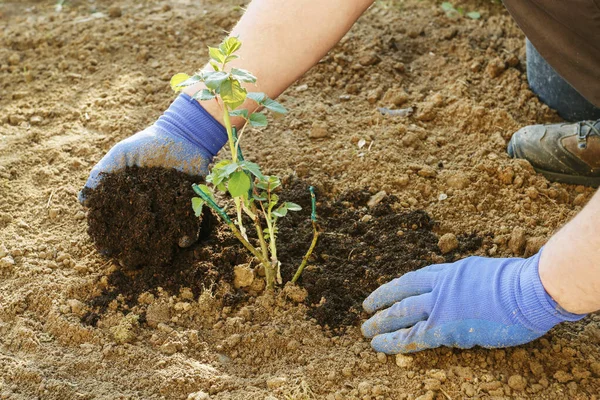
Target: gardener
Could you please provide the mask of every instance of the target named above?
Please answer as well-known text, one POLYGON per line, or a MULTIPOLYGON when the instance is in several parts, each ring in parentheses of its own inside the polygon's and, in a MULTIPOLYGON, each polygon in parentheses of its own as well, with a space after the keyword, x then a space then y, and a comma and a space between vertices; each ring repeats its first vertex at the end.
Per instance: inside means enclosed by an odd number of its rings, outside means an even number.
MULTIPOLYGON (((372 339, 373 349, 387 353, 410 352, 441 346, 468 347, 476 346, 501 347, 522 344, 539 337, 560 322, 578 320, 586 314, 600 309, 600 275, 597 264, 600 259, 600 237, 596 227, 600 222, 600 195, 596 194, 580 214, 555 235, 539 253, 528 259, 498 259, 470 258, 450 264, 434 265, 407 274, 379 288, 364 301, 364 309, 369 312, 381 311, 363 324, 363 333, 372 339)), ((529 78, 532 89, 565 118, 583 122, 527 127, 515 133, 509 145, 509 154, 527 159, 551 180, 597 185, 600 181, 600 121, 583 121, 600 117, 600 30, 597 24, 600 10, 595 0, 560 2, 545 0, 505 0, 506 5, 540 52, 555 68, 549 66, 531 44, 527 44, 529 78)), ((231 64, 252 71, 258 78, 258 89, 274 99, 319 60, 337 43, 374 0, 299 0, 287 2, 276 0, 254 0, 231 34, 240 37, 244 44, 239 52, 241 58, 231 64)), ((194 175, 206 173, 208 165, 228 139, 215 102, 197 102, 189 96, 199 90, 197 86, 188 88, 151 127, 115 145, 93 169, 85 186, 96 187, 101 172, 115 172, 127 166, 158 166, 177 169, 194 175)), ((255 102, 249 101, 241 107, 254 111, 255 102)))

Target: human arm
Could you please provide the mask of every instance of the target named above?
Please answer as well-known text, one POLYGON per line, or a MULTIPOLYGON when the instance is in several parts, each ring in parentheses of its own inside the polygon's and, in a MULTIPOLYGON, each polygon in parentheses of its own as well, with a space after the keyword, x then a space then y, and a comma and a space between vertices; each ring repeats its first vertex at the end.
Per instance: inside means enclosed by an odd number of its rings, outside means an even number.
MULTIPOLYGON (((246 85, 250 90, 264 92, 271 98, 276 98, 322 58, 343 36, 374 0, 298 0, 287 2, 279 0, 254 0, 249 5, 245 13, 229 35, 239 37, 243 45, 237 53, 240 58, 229 63, 231 67, 242 68, 252 72, 257 78, 257 84, 246 85)), ((221 111, 215 101, 202 101, 201 104, 222 124, 221 111)), ((187 88, 183 91, 191 96, 203 87, 201 83, 187 88)), ((256 102, 248 101, 240 108, 245 108, 252 112, 256 107, 256 102)), ((238 119, 234 123, 240 124, 242 120, 238 119)), ((210 71, 210 66, 204 67, 210 71)))
POLYGON ((600 310, 600 192, 597 192, 580 213, 549 240, 541 256, 539 270, 541 280, 545 289, 564 309, 574 313, 588 313, 600 310))

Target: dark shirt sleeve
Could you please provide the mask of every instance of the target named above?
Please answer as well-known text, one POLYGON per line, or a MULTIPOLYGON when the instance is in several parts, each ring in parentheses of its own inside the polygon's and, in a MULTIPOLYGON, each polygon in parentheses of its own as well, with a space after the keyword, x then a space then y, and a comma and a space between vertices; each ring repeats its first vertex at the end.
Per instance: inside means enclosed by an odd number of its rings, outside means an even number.
POLYGON ((600 107, 600 0, 504 0, 505 5, 513 17, 537 50, 554 69, 582 95, 596 107, 600 107))

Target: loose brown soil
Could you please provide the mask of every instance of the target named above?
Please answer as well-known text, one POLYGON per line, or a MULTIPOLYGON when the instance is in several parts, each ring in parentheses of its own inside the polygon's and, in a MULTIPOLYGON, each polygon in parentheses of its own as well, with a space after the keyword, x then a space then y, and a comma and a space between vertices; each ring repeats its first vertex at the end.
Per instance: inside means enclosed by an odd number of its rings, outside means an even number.
MULTIPOLYGON (((360 298, 380 281, 426 264, 472 255, 503 257, 532 255, 547 238, 581 209, 593 193, 592 189, 548 182, 526 162, 508 159, 504 149, 513 132, 529 124, 561 121, 528 89, 524 64, 524 36, 500 4, 474 0, 455 5, 482 12, 481 20, 447 18, 434 0, 378 1, 327 56, 279 99, 292 111, 287 118, 273 121, 267 129, 249 131, 245 155, 271 173, 300 178, 302 188, 289 181, 292 192, 307 205, 306 182, 318 186, 323 239, 301 283, 311 290, 305 304, 290 288, 273 295, 236 291, 230 283, 231 267, 248 261, 233 240, 218 228, 193 251, 194 267, 178 270, 176 260, 167 266, 172 273, 143 275, 144 268, 125 272, 120 265, 100 254, 87 233, 86 213, 76 199, 93 165, 118 141, 152 124, 173 99, 167 83, 175 72, 194 72, 203 62, 197 55, 208 45, 214 45, 241 15, 244 1, 69 1, 57 12, 56 2, 28 0, 0 3, 0 252, 5 258, 0 267, 0 399, 199 399, 206 393, 213 399, 428 399, 493 398, 596 399, 600 390, 600 316, 594 314, 577 323, 560 325, 539 340, 516 348, 493 350, 437 349, 416 354, 397 365, 394 358, 374 354, 358 330, 360 298), (463 244, 456 253, 440 256, 435 239, 447 233, 457 234, 463 244), (414 108, 408 117, 382 115, 376 108, 414 108), (372 210, 364 202, 383 189, 387 199, 372 210)), ((288 279, 310 240, 308 214, 298 213, 282 231, 284 275, 288 279)))

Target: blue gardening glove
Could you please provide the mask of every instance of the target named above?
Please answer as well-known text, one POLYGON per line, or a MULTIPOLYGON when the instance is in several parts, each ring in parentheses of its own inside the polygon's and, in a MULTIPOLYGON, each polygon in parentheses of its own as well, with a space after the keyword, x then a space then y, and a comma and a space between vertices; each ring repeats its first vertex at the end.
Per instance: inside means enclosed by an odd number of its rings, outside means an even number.
POLYGON ((384 308, 362 325, 362 333, 369 338, 373 338, 371 344, 374 350, 390 354, 415 352, 441 346, 468 348, 475 346, 490 348, 513 346, 529 342, 543 335, 558 323, 565 321, 577 321, 585 316, 567 313, 549 296, 542 284, 537 270, 541 251, 531 258, 493 259, 472 257, 450 264, 432 265, 405 275, 379 287, 363 303, 364 310, 371 313, 384 308))
MULTIPOLYGON (((177 98, 157 121, 156 123, 142 131, 116 144, 98 163, 92 170, 84 188, 93 189, 98 185, 102 177, 101 173, 113 173, 130 166, 174 168, 191 175, 205 175, 212 159, 227 141, 227 134, 225 128, 218 122, 195 100, 186 94, 181 94, 177 98)), ((80 201, 85 201, 80 192, 80 201)))

